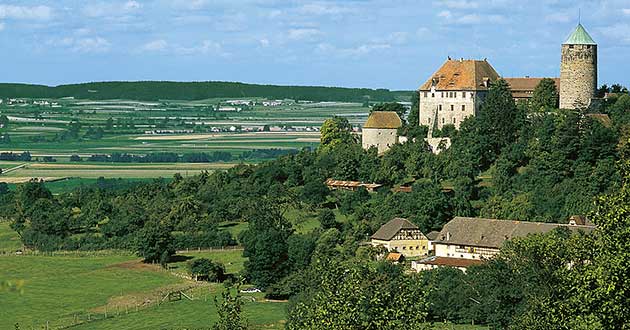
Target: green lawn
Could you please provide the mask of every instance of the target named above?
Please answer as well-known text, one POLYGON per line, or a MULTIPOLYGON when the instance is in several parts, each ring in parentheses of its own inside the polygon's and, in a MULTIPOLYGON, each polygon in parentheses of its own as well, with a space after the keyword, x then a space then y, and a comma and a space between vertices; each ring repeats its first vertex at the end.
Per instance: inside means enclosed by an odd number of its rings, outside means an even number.
POLYGON ((170 263, 169 265, 173 271, 182 272, 186 272, 186 262, 194 258, 207 258, 213 261, 222 263, 226 266, 226 270, 228 273, 235 274, 243 270, 245 259, 242 255, 243 250, 226 250, 198 251, 192 251, 177 254, 176 258, 178 261, 170 263))
POLYGON ((182 282, 183 280, 164 271, 158 271, 137 266, 135 257, 115 254, 99 256, 0 256, 0 280, 24 280, 22 292, 0 293, 0 329, 13 329, 13 325, 18 321, 24 329, 39 328, 48 321, 51 328, 71 322, 75 314, 84 314, 97 307, 105 305, 111 297, 128 295, 153 290, 157 288, 182 282))
POLYGON ((22 248, 22 245, 19 238, 18 234, 9 227, 9 222, 0 222, 0 251, 7 251, 14 252, 22 248))
MULTIPOLYGON (((215 306, 213 301, 200 299, 193 301, 180 301, 167 303, 136 313, 132 313, 73 327, 70 329, 85 330, 103 330, 132 329, 136 330, 183 329, 210 329, 218 317, 215 306)), ((286 302, 247 302, 243 309, 243 315, 253 329, 283 329, 285 315, 286 302)))

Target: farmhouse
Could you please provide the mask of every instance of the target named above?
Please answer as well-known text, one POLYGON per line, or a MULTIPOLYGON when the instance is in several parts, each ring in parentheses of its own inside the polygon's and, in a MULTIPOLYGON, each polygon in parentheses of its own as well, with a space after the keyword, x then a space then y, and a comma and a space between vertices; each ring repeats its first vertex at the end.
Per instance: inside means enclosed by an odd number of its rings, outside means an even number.
POLYGON ((401 218, 395 218, 380 227, 378 231, 371 236, 371 243, 373 247, 381 246, 385 247, 387 251, 400 253, 405 257, 415 257, 428 255, 428 241, 426 237, 417 226, 405 219, 401 218))
POLYGON ((399 141, 397 130, 402 126, 402 121, 396 112, 390 111, 372 111, 363 127, 362 134, 362 146, 364 149, 368 149, 372 147, 376 147, 378 151, 378 154, 382 154, 391 148, 395 143, 396 145, 399 141))
POLYGON ((505 241, 517 237, 524 237, 530 234, 546 233, 558 228, 566 228, 572 231, 582 230, 588 232, 593 231, 596 227, 582 217, 572 217, 569 224, 558 224, 522 221, 461 217, 455 217, 445 225, 432 243, 436 259, 428 259, 413 263, 412 267, 417 270, 433 269, 437 266, 452 266, 460 268, 465 262, 461 260, 488 260, 496 255, 505 241))

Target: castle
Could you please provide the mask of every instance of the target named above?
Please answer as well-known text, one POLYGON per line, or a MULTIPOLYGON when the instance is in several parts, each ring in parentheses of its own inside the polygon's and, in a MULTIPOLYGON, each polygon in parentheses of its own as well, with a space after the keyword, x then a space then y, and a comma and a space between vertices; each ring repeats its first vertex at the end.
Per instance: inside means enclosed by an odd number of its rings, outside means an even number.
MULTIPOLYGON (((478 114, 487 95, 490 85, 501 77, 487 60, 449 59, 418 89, 419 95, 419 125, 429 126, 428 141, 435 151, 438 143, 443 143, 442 139, 432 139, 433 130, 452 123, 457 130, 464 119, 478 114)), ((561 109, 587 109, 591 104, 597 88, 597 45, 582 25, 578 25, 561 46, 560 78, 553 78, 559 91, 559 104, 561 109)), ((502 78, 510 85, 513 98, 518 101, 527 100, 532 97, 534 89, 543 78, 522 77, 524 78, 502 78)), ((365 149, 375 145, 382 154, 399 138, 390 136, 385 139, 380 139, 379 130, 363 136, 365 149)), ((371 122, 370 118, 366 124, 371 122)))

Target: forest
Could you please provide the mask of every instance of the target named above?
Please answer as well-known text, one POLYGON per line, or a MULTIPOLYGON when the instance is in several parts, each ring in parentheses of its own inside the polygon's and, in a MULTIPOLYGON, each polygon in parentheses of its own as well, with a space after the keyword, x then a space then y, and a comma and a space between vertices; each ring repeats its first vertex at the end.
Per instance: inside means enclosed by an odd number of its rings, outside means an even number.
POLYGON ((136 82, 96 82, 54 86, 6 83, 0 84, 0 98, 51 98, 56 99, 68 97, 73 97, 77 99, 98 100, 124 99, 146 101, 171 100, 200 100, 214 98, 240 98, 263 97, 271 99, 288 99, 310 101, 327 101, 334 100, 340 102, 381 102, 394 101, 397 95, 409 96, 412 92, 395 92, 385 89, 351 88, 311 86, 290 86, 262 85, 233 82, 220 82, 216 81, 198 82, 142 81, 136 82))
POLYGON ((426 329, 433 322, 483 324, 495 329, 628 329, 630 313, 630 265, 630 185, 630 95, 621 95, 602 100, 595 116, 586 111, 557 110, 557 92, 552 84, 540 84, 529 103, 515 103, 505 81, 494 82, 479 115, 465 120, 458 131, 447 126, 440 133, 452 137, 452 146, 437 155, 431 152, 422 138, 426 128, 418 127, 413 115, 401 130, 411 138, 379 157, 374 149, 363 150, 347 119, 337 117, 326 120, 321 129, 321 145, 315 150, 307 149, 256 165, 241 164, 229 170, 145 183, 80 187, 68 193, 53 196, 42 183, 31 182, 0 194, 0 213, 9 218, 26 246, 43 250, 73 249, 88 250, 114 248, 134 250, 148 262, 167 262, 177 248, 242 244, 246 260, 243 278, 265 291, 268 298, 289 299, 287 329, 426 329), (426 232, 439 229, 454 216, 477 216, 502 219, 566 223, 571 215, 587 215, 599 228, 592 234, 573 234, 560 230, 509 241, 497 257, 466 272, 446 268, 410 274, 402 266, 379 260, 382 251, 363 244, 381 225, 395 217, 406 217, 426 232), (331 191, 323 184, 327 178, 381 183, 385 186, 376 192, 331 191), (297 209, 316 213, 321 227, 305 233, 297 233, 286 212, 297 209), (234 237, 219 225, 224 222, 248 223, 247 229, 234 237), (413 187, 412 192, 395 192, 390 189, 401 185, 413 187), (611 120, 600 120, 604 113, 611 120))

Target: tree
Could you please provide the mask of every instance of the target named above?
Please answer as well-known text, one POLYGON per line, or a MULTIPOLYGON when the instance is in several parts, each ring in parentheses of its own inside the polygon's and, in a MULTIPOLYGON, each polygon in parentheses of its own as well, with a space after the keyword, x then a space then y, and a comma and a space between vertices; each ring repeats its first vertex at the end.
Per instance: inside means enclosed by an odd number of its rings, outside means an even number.
POLYGON ((318 263, 313 271, 314 282, 310 288, 292 300, 289 308, 286 329, 364 329, 368 330, 385 329, 427 329, 425 291, 417 274, 404 274, 402 267, 389 264, 383 264, 373 267, 364 262, 355 262, 341 263, 332 259, 331 261, 318 263))
POLYGON ((145 262, 158 262, 164 267, 175 251, 173 244, 172 229, 170 225, 162 221, 154 220, 149 220, 139 232, 136 237, 136 249, 138 256, 142 257, 145 262))
POLYGON ((336 217, 334 212, 332 210, 328 209, 323 209, 319 212, 318 219, 320 223, 322 228, 322 229, 326 230, 332 228, 338 228, 340 224, 336 221, 336 217))
POLYGON ((187 266, 191 274, 195 279, 204 278, 211 282, 218 282, 222 281, 225 277, 225 266, 220 263, 216 263, 206 258, 200 258, 198 259, 193 259, 188 262, 187 266))
POLYGON ((240 285, 238 285, 234 289, 228 286, 222 293, 222 298, 220 302, 215 295, 214 299, 214 303, 217 309, 218 320, 212 327, 213 330, 247 330, 247 322, 243 319, 242 314, 243 302, 240 295, 240 285))
POLYGON ((325 150, 330 150, 340 145, 353 144, 357 142, 357 138, 352 132, 352 127, 346 118, 336 116, 326 120, 321 127, 320 149, 325 150))
POLYGON ((543 78, 539 83, 534 90, 530 103, 530 108, 532 112, 543 112, 548 111, 551 109, 556 109, 558 106, 558 92, 554 80, 549 78, 543 78))
POLYGON ((505 80, 500 79, 490 85, 487 97, 482 106, 476 122, 478 131, 477 132, 482 140, 483 149, 486 149, 490 152, 486 155, 481 155, 487 159, 482 159, 482 163, 484 168, 493 162, 502 149, 515 141, 518 135, 519 130, 523 126, 525 119, 525 115, 516 105, 512 96, 509 86, 505 80))
POLYGON ((248 230, 241 233, 239 240, 243 243, 244 247, 243 256, 249 258, 245 263, 245 274, 250 281, 260 288, 265 289, 275 283, 288 274, 291 266, 288 253, 288 245, 287 241, 293 230, 290 223, 284 218, 279 207, 272 202, 263 200, 257 205, 248 209, 246 217, 249 224, 248 230))

